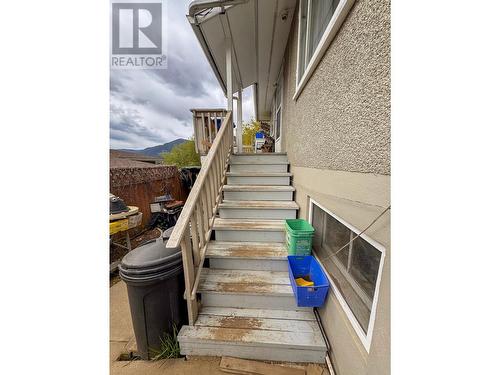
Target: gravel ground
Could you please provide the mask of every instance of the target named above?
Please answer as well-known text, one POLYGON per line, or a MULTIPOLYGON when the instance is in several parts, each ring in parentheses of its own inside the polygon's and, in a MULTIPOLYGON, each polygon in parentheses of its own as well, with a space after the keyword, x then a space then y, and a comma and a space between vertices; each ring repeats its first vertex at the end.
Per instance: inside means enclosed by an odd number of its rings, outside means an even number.
MULTIPOLYGON (((161 234, 161 231, 158 229, 151 229, 153 230, 148 230, 142 233, 138 236, 132 239, 131 240, 131 248, 134 249, 144 243, 152 239, 158 238, 161 234)), ((110 249, 110 264, 114 262, 122 259, 127 253, 127 249, 122 248, 111 244, 110 249)), ((118 271, 113 272, 115 273, 110 274, 110 287, 116 284, 121 279, 118 275, 118 271)))

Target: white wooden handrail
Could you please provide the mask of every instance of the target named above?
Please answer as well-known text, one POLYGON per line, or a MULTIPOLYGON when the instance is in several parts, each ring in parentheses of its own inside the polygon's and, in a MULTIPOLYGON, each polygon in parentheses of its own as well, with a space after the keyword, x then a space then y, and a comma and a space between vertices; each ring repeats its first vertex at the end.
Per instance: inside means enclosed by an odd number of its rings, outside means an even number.
POLYGON ((206 251, 218 207, 222 197, 222 190, 225 180, 230 155, 233 149, 233 131, 232 112, 228 111, 203 164, 192 189, 184 206, 166 246, 167 248, 176 249, 181 248, 183 262, 185 285, 185 297, 188 309, 189 324, 194 326, 198 313, 198 308, 196 296, 206 251))

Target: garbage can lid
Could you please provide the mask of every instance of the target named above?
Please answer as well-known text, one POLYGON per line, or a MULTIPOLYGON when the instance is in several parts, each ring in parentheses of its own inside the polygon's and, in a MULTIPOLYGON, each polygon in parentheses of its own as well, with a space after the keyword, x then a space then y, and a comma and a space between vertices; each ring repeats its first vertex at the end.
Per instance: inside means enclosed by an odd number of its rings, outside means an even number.
POLYGON ((167 249, 162 237, 149 241, 133 250, 126 255, 124 257, 121 262, 124 268, 146 268, 174 261, 179 257, 180 249, 167 249))
POLYGON ((172 227, 168 228, 164 231, 162 233, 162 237, 165 239, 169 239, 173 231, 174 227, 173 225, 172 227))
POLYGON ((125 281, 127 285, 138 286, 145 286, 149 284, 157 283, 175 276, 182 272, 182 265, 178 265, 162 272, 150 275, 139 275, 131 274, 124 272, 124 270, 120 269, 120 276, 124 282, 125 281))

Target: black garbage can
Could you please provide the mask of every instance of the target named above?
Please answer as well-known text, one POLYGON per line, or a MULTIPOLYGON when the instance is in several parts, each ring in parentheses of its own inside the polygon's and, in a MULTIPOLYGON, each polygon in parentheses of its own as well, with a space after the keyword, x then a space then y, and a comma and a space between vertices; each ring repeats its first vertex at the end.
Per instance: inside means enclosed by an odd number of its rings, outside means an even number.
POLYGON ((168 250, 165 246, 164 238, 160 237, 145 244, 135 249, 126 255, 119 266, 120 277, 127 285, 128 296, 134 331, 137 343, 138 352, 142 359, 149 359, 153 350, 159 350, 161 346, 160 338, 167 334, 172 334, 174 325, 178 329, 187 322, 187 308, 183 296, 185 288, 181 252, 168 250))

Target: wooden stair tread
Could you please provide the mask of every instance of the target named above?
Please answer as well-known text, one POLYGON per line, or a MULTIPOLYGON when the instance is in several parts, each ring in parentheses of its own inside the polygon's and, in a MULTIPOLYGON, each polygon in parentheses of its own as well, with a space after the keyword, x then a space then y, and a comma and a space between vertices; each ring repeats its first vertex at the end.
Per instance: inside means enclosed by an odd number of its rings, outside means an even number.
POLYGON ((227 294, 273 295, 278 296, 293 296, 293 291, 290 284, 288 272, 270 271, 238 270, 215 269, 211 268, 204 268, 202 271, 198 291, 202 293, 207 292, 227 294))
POLYGON ((199 315, 199 316, 194 326, 215 327, 220 328, 243 329, 249 329, 288 332, 297 332, 320 333, 319 327, 315 321, 294 320, 273 318, 252 317, 230 316, 199 315))
POLYGON ((280 331, 245 328, 243 329, 194 325, 196 326, 183 326, 178 335, 179 342, 184 343, 191 342, 197 344, 203 341, 215 343, 227 343, 238 346, 242 345, 274 347, 283 347, 299 349, 324 351, 326 348, 320 332, 312 332, 280 331))
POLYGON ((207 258, 228 258, 239 259, 243 258, 250 259, 281 260, 286 260, 287 255, 287 249, 283 243, 275 242, 241 242, 219 241, 209 241, 207 248, 207 258))
POLYGON ((272 160, 272 158, 269 158, 265 160, 261 160, 247 161, 235 159, 230 161, 230 165, 287 165, 290 163, 287 161, 272 160))
POLYGON ((299 206, 293 201, 270 201, 248 200, 243 201, 237 200, 224 200, 219 206, 219 208, 232 208, 239 209, 237 208, 247 209, 291 209, 298 210, 299 206))
POLYGON ((216 218, 214 222, 213 230, 252 230, 259 231, 257 230, 272 231, 285 231, 285 222, 281 219, 277 220, 269 219, 226 219, 216 218))
POLYGON ((312 309, 302 310, 279 310, 257 309, 237 308, 204 306, 199 313, 200 315, 223 316, 252 317, 258 318, 277 319, 303 320, 316 322, 316 319, 312 309))
POLYGON ((293 186, 277 185, 223 185, 223 191, 234 191, 238 192, 242 191, 259 192, 275 192, 273 191, 281 192, 285 191, 286 192, 295 191, 295 188, 293 186))
POLYGON ((288 272, 278 271, 243 270, 218 269, 210 268, 204 268, 201 273, 201 280, 215 282, 247 284, 263 284, 288 285, 290 284, 288 272))
POLYGON ((229 177, 291 177, 293 173, 285 172, 226 172, 226 176, 229 177))

